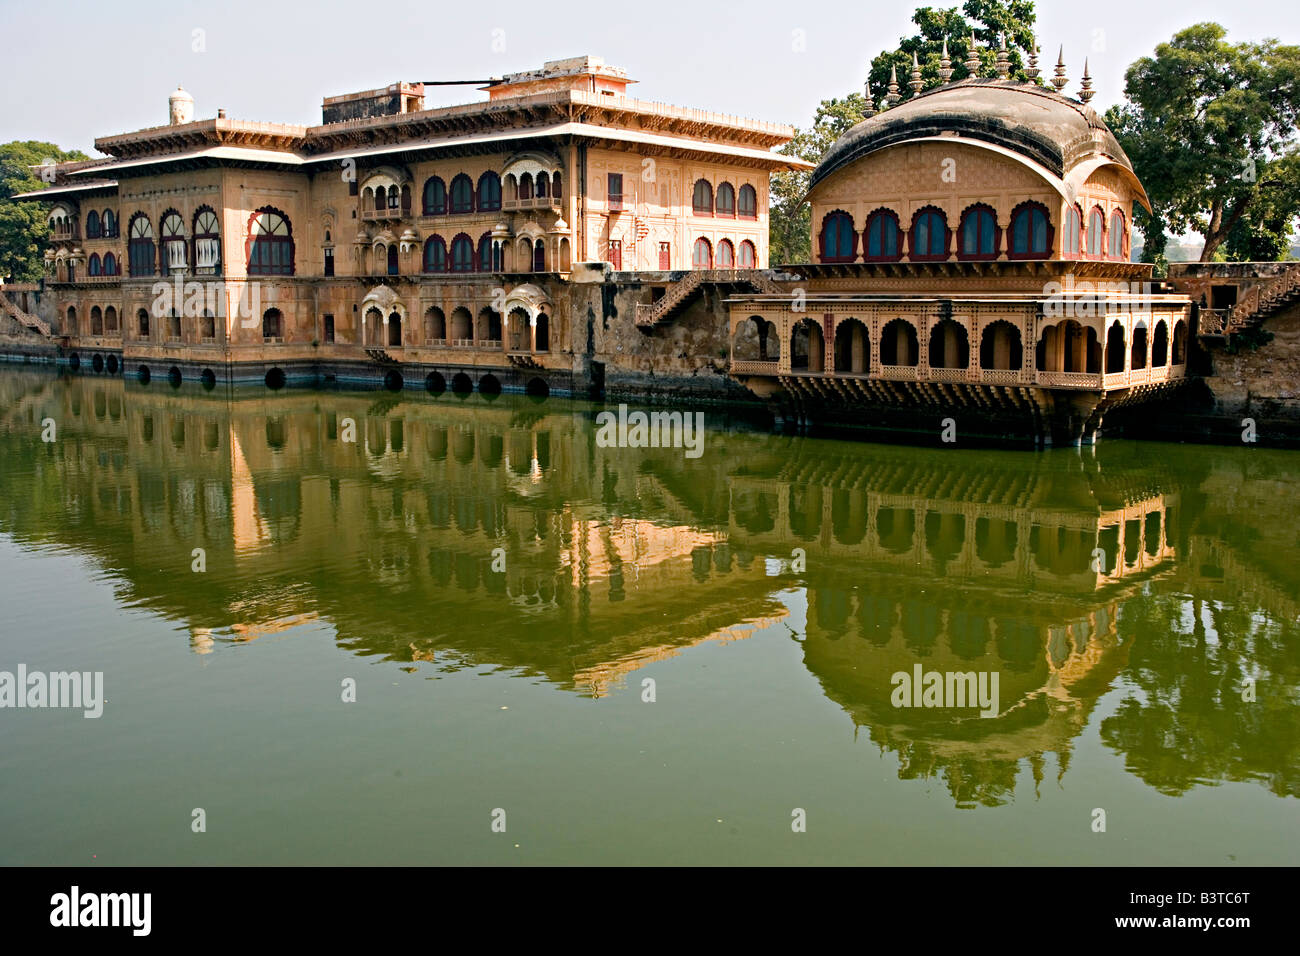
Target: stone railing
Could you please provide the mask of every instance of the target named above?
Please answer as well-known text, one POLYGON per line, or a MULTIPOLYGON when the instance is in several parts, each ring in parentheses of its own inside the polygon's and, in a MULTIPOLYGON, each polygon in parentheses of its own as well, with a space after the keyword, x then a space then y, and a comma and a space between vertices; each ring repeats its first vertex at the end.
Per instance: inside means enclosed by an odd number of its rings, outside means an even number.
POLYGON ((1036 384, 1046 386, 1088 388, 1099 389, 1103 387, 1103 377, 1101 373, 1087 372, 1039 371, 1036 374, 1036 384))
POLYGON ((24 312, 8 298, 6 294, 0 292, 0 310, 14 319, 24 326, 48 338, 52 336, 52 329, 46 322, 37 316, 24 312))
POLYGON ((1018 384, 1022 374, 1020 370, 980 369, 979 374, 979 381, 984 384, 1007 385, 1018 384))
POLYGON ((734 374, 777 375, 779 362, 772 360, 732 360, 730 370, 734 374))
POLYGON ((942 382, 962 382, 967 380, 968 372, 967 368, 941 368, 931 367, 925 377, 928 380, 942 382))
POLYGON ((507 199, 503 200, 502 208, 507 211, 531 209, 560 208, 562 204, 562 196, 535 196, 530 198, 518 199, 507 199))
POLYGON ((640 327, 652 327, 672 315, 679 306, 698 292, 704 283, 745 283, 765 293, 776 293, 784 290, 760 270, 738 269, 701 269, 688 272, 681 280, 673 283, 663 297, 652 303, 636 303, 635 324, 640 327))
POLYGON ((919 366, 878 365, 876 369, 876 374, 879 378, 887 380, 916 381, 919 377, 919 366))

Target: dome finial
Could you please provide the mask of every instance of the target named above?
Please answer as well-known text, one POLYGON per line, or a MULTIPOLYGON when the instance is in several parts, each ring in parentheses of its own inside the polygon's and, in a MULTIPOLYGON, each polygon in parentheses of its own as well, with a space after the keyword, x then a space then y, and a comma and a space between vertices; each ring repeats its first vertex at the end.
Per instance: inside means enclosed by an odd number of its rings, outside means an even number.
POLYGON ((1027 72, 1030 81, 1036 85, 1039 85, 1039 76, 1041 71, 1038 66, 1038 45, 1035 37, 1032 41, 1027 72))
POLYGON ((914 50, 912 58, 912 68, 908 85, 911 88, 913 97, 918 96, 923 87, 922 76, 916 52, 914 50))
POLYGON ((1088 104, 1095 94, 1088 67, 1088 62, 1085 58, 1085 65, 1082 79, 1081 90, 1079 96, 1082 103, 1088 104))
POLYGON ((939 72, 940 81, 943 85, 949 83, 953 72, 947 44, 946 35, 943 40, 939 72))
POLYGON ((976 42, 973 30, 972 30, 966 59, 964 65, 968 73, 968 78, 972 79, 977 78, 980 64, 980 58, 976 46, 976 42))
POLYGON ((896 73, 896 65, 891 65, 891 73, 886 100, 888 107, 894 106, 901 98, 896 73))
POLYGON ((1063 91, 1068 82, 1066 74, 1066 69, 1063 57, 1063 44, 1058 55, 1058 60, 1054 71, 1054 75, 1051 81, 1057 92, 1064 96, 1063 91))
POLYGON ((1010 68, 1009 58, 1006 43, 1006 35, 1004 32, 1001 36, 1000 47, 996 55, 996 70, 1000 79, 1004 80, 1008 79, 1010 68))

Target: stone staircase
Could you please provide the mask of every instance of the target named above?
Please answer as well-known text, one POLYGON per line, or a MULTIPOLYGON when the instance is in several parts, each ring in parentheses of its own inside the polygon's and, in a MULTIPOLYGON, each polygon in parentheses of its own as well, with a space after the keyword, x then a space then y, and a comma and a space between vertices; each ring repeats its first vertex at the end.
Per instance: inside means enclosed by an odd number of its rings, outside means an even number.
POLYGON ((381 348, 368 348, 365 348, 366 355, 373 361, 382 366, 396 366, 400 364, 398 360, 390 355, 381 348))
POLYGON ((700 292, 705 284, 772 294, 779 294, 787 291, 764 270, 740 270, 711 269, 689 271, 671 285, 664 296, 652 303, 640 303, 636 305, 635 324, 642 329, 652 328, 668 321, 682 311, 700 292))
POLYGON ((1202 310, 1198 330, 1199 335, 1207 336, 1227 336, 1254 328, 1258 328, 1263 321, 1278 312, 1300 301, 1300 263, 1296 263, 1268 281, 1246 289, 1240 295, 1236 304, 1229 309, 1218 311, 1202 310))
POLYGON ((10 299, 8 293, 0 286, 0 311, 9 316, 21 325, 47 339, 51 339, 53 335, 51 327, 43 320, 37 316, 24 312, 10 299))

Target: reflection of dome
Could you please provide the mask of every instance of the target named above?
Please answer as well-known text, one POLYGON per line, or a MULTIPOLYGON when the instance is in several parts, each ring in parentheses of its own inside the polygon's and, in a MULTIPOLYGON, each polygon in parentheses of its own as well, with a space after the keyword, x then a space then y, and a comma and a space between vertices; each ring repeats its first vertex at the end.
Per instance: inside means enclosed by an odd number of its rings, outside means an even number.
POLYGON ((873 152, 898 143, 931 137, 954 136, 1002 147, 1036 163, 1061 178, 1086 160, 1106 160, 1120 165, 1137 184, 1131 163, 1108 127, 1090 107, 1035 84, 1004 80, 976 79, 948 84, 907 100, 852 127, 834 144, 811 176, 810 187, 842 167, 873 152))

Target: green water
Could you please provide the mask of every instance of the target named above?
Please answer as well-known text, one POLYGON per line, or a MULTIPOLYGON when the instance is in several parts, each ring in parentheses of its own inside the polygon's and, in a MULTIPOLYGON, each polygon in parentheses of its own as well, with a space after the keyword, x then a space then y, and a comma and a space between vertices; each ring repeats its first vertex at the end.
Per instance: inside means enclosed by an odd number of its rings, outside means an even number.
POLYGON ((556 399, 249 389, 228 393, 0 368, 0 671, 103 671, 105 704, 99 720, 70 709, 0 709, 0 863, 378 863, 1295 864, 1300 783, 1300 455, 1278 451, 1116 442, 1048 453, 915 449, 773 435, 713 412, 698 459, 677 448, 602 448, 592 405, 556 399), (932 672, 998 675, 995 716, 967 707, 895 707, 892 675, 932 672), (194 809, 204 810, 206 832, 192 832, 194 809))

